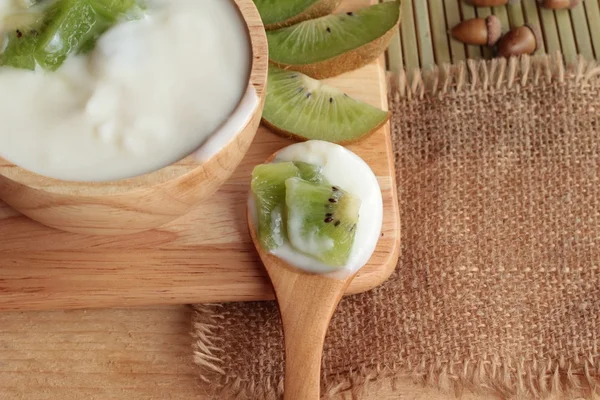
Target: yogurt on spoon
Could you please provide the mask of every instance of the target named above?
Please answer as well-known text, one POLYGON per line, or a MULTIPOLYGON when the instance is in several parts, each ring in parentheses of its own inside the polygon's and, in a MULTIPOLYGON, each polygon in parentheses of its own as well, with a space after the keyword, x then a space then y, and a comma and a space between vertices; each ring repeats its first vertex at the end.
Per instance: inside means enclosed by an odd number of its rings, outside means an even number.
MULTIPOLYGON (((370 167, 358 156, 342 146, 324 141, 312 140, 294 144, 283 149, 276 154, 271 163, 292 162, 303 162, 320 167, 320 172, 328 183, 346 191, 359 200, 358 219, 356 224, 354 240, 347 260, 343 266, 333 266, 319 260, 293 246, 287 235, 283 235, 282 244, 270 250, 270 253, 282 259, 290 265, 310 273, 326 274, 338 278, 342 278, 353 275, 369 261, 377 245, 382 230, 383 206, 381 190, 376 177, 370 167)), ((258 227, 257 202, 256 195, 251 191, 248 206, 254 227, 258 227)), ((287 218, 284 210, 283 219, 287 218)))

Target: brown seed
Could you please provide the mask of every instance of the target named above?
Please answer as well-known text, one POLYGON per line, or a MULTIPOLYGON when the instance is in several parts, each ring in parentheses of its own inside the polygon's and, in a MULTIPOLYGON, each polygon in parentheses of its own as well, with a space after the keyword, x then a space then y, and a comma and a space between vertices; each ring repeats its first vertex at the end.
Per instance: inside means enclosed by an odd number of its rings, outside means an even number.
POLYGON ((465 0, 465 2, 474 6, 481 7, 487 7, 505 5, 513 1, 509 0, 465 0))
POLYGON ((513 56, 517 56, 525 54, 533 54, 538 49, 542 39, 541 33, 538 27, 527 24, 513 29, 504 35, 499 41, 497 45, 497 56, 509 58, 513 56))
POLYGON ((490 16, 486 18, 477 18, 466 20, 455 26, 451 31, 451 35, 457 40, 467 44, 476 45, 483 45, 492 46, 497 42, 501 35, 501 23, 498 17, 494 16, 490 16))
POLYGON ((541 7, 551 9, 571 9, 577 6, 580 2, 580 0, 537 0, 541 7))

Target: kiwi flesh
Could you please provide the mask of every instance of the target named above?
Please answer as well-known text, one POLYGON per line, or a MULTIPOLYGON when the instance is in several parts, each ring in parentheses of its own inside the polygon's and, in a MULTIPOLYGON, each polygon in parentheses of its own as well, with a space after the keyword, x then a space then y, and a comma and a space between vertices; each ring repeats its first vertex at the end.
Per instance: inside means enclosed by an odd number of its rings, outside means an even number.
POLYGON ((284 220, 284 208, 286 192, 286 188, 285 184, 286 180, 292 177, 298 177, 300 174, 298 168, 291 162, 282 162, 280 163, 271 163, 258 165, 253 169, 251 181, 251 189, 255 196, 258 224, 258 238, 263 248, 270 251, 282 245, 283 243, 285 231, 284 220))
POLYGON ((281 70, 275 67, 270 67, 268 77, 268 88, 262 120, 265 125, 280 135, 301 140, 317 139, 340 144, 346 144, 358 141, 364 138, 387 122, 390 117, 390 113, 350 97, 337 88, 329 86, 298 72, 281 70))
POLYGON ((301 178, 309 182, 319 184, 328 184, 326 180, 322 174, 322 167, 304 162, 299 162, 297 161, 293 163, 298 169, 301 178))
POLYGON ((55 70, 59 68, 70 54, 86 52, 92 49, 98 37, 117 22, 118 18, 136 5, 136 0, 57 0, 48 2, 49 6, 44 6, 43 13, 37 20, 33 21, 32 17, 39 11, 31 11, 27 17, 21 20, 22 24, 8 34, 8 40, 5 50, 0 58, 0 65, 32 70, 39 64, 45 70, 55 70))
POLYGON ((253 0, 260 14, 266 30, 270 30, 288 26, 307 20, 327 15, 334 11, 342 0, 289 0, 285 1, 277 0, 253 0))
POLYGON ((287 179, 285 183, 286 189, 287 223, 287 234, 290 244, 297 250, 313 257, 333 267, 341 267, 345 265, 351 253, 355 236, 356 226, 359 216, 360 200, 342 189, 335 186, 315 184, 296 177, 287 179))
POLYGON ((372 62, 384 52, 400 22, 400 0, 378 4, 352 12, 329 15, 301 22, 292 26, 267 32, 270 63, 284 69, 298 71, 317 79, 330 78, 359 68, 372 62))

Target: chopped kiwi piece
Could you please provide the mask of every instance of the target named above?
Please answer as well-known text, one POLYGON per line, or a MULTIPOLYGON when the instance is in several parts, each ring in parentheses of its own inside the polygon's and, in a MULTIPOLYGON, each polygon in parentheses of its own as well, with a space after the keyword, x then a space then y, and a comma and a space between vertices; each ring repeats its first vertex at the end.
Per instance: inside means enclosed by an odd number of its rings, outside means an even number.
POLYGON ((267 32, 270 62, 285 69, 299 71, 318 79, 323 79, 356 69, 373 61, 383 53, 389 44, 390 40, 400 21, 400 1, 392 1, 378 4, 352 12, 330 15, 301 22, 289 27, 267 32))
POLYGON ((313 183, 322 184, 327 184, 327 182, 322 174, 322 167, 317 165, 311 164, 304 162, 295 161, 294 164, 298 169, 301 178, 305 180, 313 183))
POLYGON ((338 143, 349 143, 357 141, 378 129, 389 119, 389 113, 348 96, 336 88, 323 84, 319 81, 297 72, 291 71, 286 71, 273 67, 269 67, 267 96, 262 117, 265 124, 276 132, 284 136, 291 136, 301 140, 315 139, 338 143))
POLYGON ((59 68, 69 55, 89 51, 93 48, 99 36, 116 23, 128 11, 136 5, 136 0, 57 0, 48 3, 47 7, 40 6, 39 10, 43 10, 43 16, 33 27, 29 19, 23 19, 24 26, 9 36, 6 49, 2 55, 1 64, 26 69, 35 69, 36 63, 46 70, 55 70, 59 68))
POLYGON ((34 55, 38 39, 37 32, 35 31, 29 31, 25 32, 18 30, 9 34, 7 44, 5 50, 0 56, 0 65, 10 66, 11 67, 20 69, 35 70, 36 62, 34 55))
POLYGON ((338 6, 341 0, 288 0, 284 1, 278 0, 253 0, 259 12, 264 25, 267 30, 291 25, 306 20, 315 18, 329 14, 338 6))
POLYGON ((286 182, 287 232, 290 243, 296 250, 311 256, 333 267, 343 267, 348 260, 353 246, 359 214, 360 200, 338 187, 334 186, 311 183, 299 178, 288 178, 286 182))
POLYGON ((261 244, 266 250, 272 250, 282 245, 285 233, 284 216, 284 211, 286 191, 285 182, 289 178, 299 176, 299 169, 291 162, 262 164, 255 167, 252 173, 251 185, 251 189, 255 196, 258 221, 258 237, 261 244))
POLYGON ((49 10, 48 23, 40 37, 37 47, 36 58, 39 64, 45 69, 54 70, 61 66, 69 54, 81 52, 81 50, 88 51, 94 46, 98 37, 116 23, 120 16, 135 4, 135 0, 60 0, 49 10))

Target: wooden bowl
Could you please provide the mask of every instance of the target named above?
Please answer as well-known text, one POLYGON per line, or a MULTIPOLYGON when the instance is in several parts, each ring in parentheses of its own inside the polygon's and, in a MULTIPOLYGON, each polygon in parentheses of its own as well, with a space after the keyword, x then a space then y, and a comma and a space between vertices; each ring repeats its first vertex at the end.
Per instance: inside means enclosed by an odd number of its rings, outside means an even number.
POLYGON ((247 24, 251 44, 252 62, 248 88, 238 110, 226 124, 231 131, 225 142, 215 148, 214 136, 197 151, 178 162, 148 174, 118 181, 102 182, 73 182, 54 179, 39 175, 19 167, 0 157, 0 198, 17 211, 43 224, 63 231, 99 235, 122 235, 150 230, 175 219, 186 213, 204 199, 212 195, 231 175, 247 152, 259 126, 264 103, 268 64, 268 47, 265 32, 258 12, 252 0, 234 0, 247 24), (240 108, 253 111, 244 113, 240 108))

